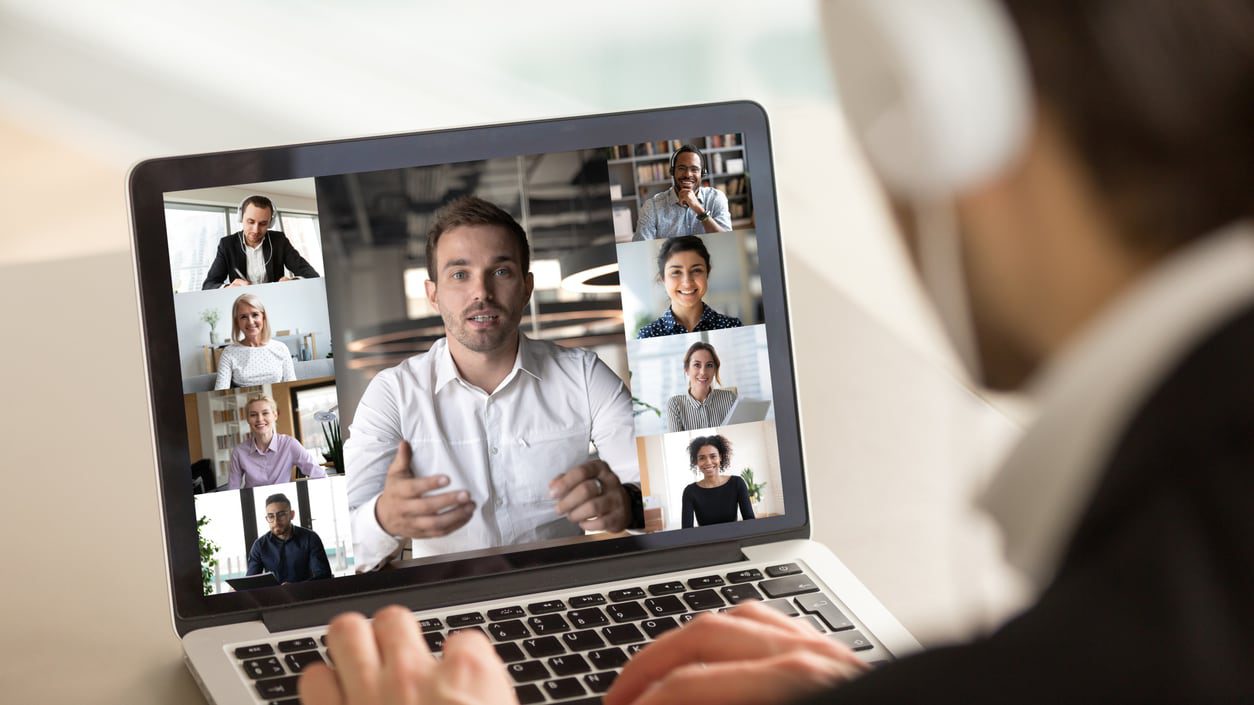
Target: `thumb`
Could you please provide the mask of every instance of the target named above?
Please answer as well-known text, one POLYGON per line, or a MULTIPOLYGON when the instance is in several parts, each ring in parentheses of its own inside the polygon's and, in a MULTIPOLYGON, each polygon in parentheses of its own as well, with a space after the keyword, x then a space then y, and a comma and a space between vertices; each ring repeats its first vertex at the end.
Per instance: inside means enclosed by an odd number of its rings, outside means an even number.
POLYGON ((414 477, 411 467, 412 457, 412 451, 410 445, 407 441, 401 440, 398 445, 396 453, 392 462, 388 467, 387 474, 388 478, 405 479, 410 479, 414 477))

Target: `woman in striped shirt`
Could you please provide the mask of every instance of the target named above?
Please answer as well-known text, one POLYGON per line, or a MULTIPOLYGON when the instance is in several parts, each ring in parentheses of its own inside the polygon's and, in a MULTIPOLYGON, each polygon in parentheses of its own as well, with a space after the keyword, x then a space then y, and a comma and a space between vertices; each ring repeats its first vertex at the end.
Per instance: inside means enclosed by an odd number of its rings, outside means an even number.
POLYGON ((667 424, 669 432, 717 427, 723 423, 737 398, 737 393, 733 390, 712 388, 715 381, 722 383, 719 374, 720 360, 713 346, 708 343, 698 341, 690 346, 684 357, 684 370, 689 382, 687 392, 670 398, 667 405, 667 424))

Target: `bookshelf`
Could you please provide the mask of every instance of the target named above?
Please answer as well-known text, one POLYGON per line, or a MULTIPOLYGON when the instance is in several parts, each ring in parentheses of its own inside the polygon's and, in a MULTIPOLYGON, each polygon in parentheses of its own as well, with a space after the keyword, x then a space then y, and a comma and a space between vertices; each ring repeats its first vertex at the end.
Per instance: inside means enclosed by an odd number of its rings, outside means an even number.
POLYGON ((748 172, 745 150, 739 133, 688 138, 684 140, 666 140, 613 146, 607 150, 613 218, 616 239, 621 242, 633 235, 641 208, 645 201, 670 186, 669 161, 671 153, 685 143, 699 147, 707 162, 701 185, 718 189, 726 195, 733 229, 752 228, 752 201, 749 196, 748 172))
POLYGON ((198 399, 206 406, 201 411, 211 422, 204 425, 208 430, 208 438, 202 438, 202 450, 213 462, 215 477, 218 487, 224 486, 229 478, 231 450, 244 440, 249 431, 244 409, 249 397, 255 394, 270 393, 264 386, 251 386, 198 394, 198 399))

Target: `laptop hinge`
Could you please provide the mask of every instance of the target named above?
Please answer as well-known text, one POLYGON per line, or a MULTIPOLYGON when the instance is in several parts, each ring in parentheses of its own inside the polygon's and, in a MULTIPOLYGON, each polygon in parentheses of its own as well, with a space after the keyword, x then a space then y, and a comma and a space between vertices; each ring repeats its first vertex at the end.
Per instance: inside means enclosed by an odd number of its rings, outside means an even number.
POLYGON ((745 559, 739 541, 648 553, 571 563, 553 567, 530 569, 508 574, 442 582, 437 584, 371 593, 317 603, 271 609, 262 613, 261 619, 270 632, 279 632, 322 625, 341 612, 356 611, 369 615, 383 606, 401 604, 415 610, 436 610, 454 605, 571 588, 589 584, 636 578, 648 575, 737 562, 745 559), (594 574, 588 569, 593 563, 597 567, 594 574))

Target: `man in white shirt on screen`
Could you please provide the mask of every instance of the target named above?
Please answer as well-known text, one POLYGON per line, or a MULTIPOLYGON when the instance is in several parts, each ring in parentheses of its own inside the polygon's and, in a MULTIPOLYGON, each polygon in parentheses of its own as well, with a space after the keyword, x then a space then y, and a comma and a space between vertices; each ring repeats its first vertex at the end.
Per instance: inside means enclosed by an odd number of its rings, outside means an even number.
POLYGON ((358 570, 376 569, 399 555, 406 542, 412 539, 415 558, 580 535, 587 531, 618 531, 643 524, 630 395, 621 381, 592 351, 530 340, 517 329, 533 289, 526 233, 508 213, 481 198, 462 197, 440 209, 427 239, 428 298, 442 315, 447 333, 431 349, 375 376, 359 402, 345 447, 349 502, 358 570))

